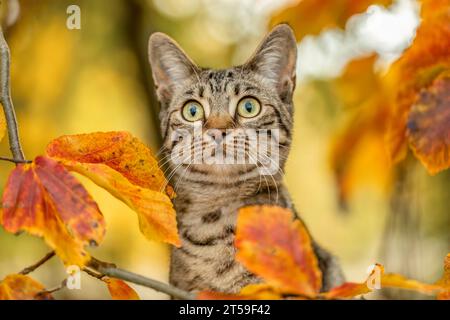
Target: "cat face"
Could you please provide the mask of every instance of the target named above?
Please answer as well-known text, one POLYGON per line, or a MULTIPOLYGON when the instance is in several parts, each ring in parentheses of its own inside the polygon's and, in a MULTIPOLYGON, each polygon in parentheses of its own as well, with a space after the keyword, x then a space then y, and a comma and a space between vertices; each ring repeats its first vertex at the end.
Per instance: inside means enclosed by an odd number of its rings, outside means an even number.
POLYGON ((251 58, 243 65, 223 70, 215 70, 198 67, 171 38, 161 33, 156 33, 151 36, 149 42, 149 57, 158 99, 161 105, 160 116, 162 133, 167 162, 174 167, 183 168, 185 174, 201 174, 216 175, 228 179, 239 179, 266 174, 277 175, 284 165, 290 145, 292 125, 292 96, 295 85, 296 43, 292 30, 286 25, 278 25, 267 35, 251 58))

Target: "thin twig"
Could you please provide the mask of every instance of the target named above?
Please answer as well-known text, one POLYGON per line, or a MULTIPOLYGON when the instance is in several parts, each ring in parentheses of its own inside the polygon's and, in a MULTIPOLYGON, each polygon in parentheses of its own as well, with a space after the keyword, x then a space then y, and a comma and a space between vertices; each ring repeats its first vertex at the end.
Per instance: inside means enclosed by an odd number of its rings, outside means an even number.
POLYGON ((6 157, 4 157, 0 156, 0 160, 5 161, 11 162, 16 164, 25 163, 30 163, 33 161, 27 160, 18 160, 6 157))
POLYGON ((2 29, 0 25, 0 103, 2 104, 6 120, 7 125, 10 149, 15 161, 25 161, 25 157, 21 146, 18 131, 18 127, 13 103, 11 98, 10 79, 10 51, 7 43, 4 37, 2 29))
POLYGON ((89 275, 97 279, 102 280, 105 276, 105 275, 98 272, 97 270, 93 271, 91 269, 87 268, 83 268, 82 270, 89 275))
POLYGON ((67 279, 64 279, 58 286, 52 287, 54 288, 45 289, 41 291, 36 294, 36 297, 47 294, 51 294, 62 289, 66 287, 67 283, 67 279))
POLYGON ((54 255, 55 257, 55 253, 56 252, 52 251, 48 253, 43 257, 43 258, 34 264, 30 266, 25 268, 21 271, 19 273, 24 275, 28 274, 32 272, 38 268, 53 257, 54 255))
POLYGON ((153 289, 159 292, 165 293, 175 298, 185 300, 193 300, 197 297, 193 294, 168 284, 133 273, 116 267, 109 264, 105 264, 97 260, 91 261, 88 266, 95 270, 103 275, 123 280, 137 284, 146 287, 153 289))

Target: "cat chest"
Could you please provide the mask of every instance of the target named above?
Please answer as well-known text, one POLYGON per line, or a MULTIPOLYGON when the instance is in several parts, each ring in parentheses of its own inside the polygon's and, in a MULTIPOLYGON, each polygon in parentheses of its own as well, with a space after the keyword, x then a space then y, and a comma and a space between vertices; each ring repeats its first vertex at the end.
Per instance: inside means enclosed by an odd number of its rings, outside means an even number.
POLYGON ((183 248, 196 255, 210 256, 213 259, 234 255, 234 239, 237 214, 240 203, 229 203, 228 205, 216 206, 218 205, 202 206, 192 206, 190 210, 178 214, 179 231, 183 248))

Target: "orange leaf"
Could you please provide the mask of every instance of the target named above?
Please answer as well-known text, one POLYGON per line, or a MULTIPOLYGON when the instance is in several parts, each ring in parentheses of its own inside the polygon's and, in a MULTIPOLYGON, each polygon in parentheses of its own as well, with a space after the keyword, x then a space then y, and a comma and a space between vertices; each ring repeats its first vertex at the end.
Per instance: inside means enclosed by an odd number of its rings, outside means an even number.
POLYGON ((327 299, 335 299, 352 298, 359 295, 365 294, 371 292, 371 290, 367 287, 366 283, 361 283, 347 282, 335 288, 333 288, 327 292, 322 294, 323 297, 327 299))
POLYGON ((450 252, 446 257, 444 261, 444 274, 442 278, 436 284, 442 287, 444 289, 438 294, 437 299, 442 300, 450 300, 450 252))
POLYGON ((270 284, 284 293, 304 295, 310 297, 316 296, 321 287, 321 273, 318 267, 318 262, 311 245, 311 241, 307 231, 300 220, 293 221, 293 213, 287 209, 274 206, 253 206, 240 209, 237 224, 235 244, 238 250, 236 258, 248 269, 266 280, 270 284))
POLYGON ((139 296, 138 295, 133 288, 131 288, 128 284, 123 281, 119 279, 105 277, 101 279, 107 284, 107 286, 113 300, 140 300, 139 296))
POLYGON ((349 198, 356 190, 360 190, 362 186, 368 185, 377 187, 382 191, 388 191, 391 179, 390 162, 385 146, 385 124, 389 114, 390 104, 387 97, 384 93, 380 75, 374 71, 374 64, 377 56, 374 55, 355 60, 350 63, 341 76, 330 82, 334 94, 348 113, 354 112, 349 115, 349 120, 333 142, 330 151, 330 162, 339 190, 339 197, 342 204, 346 205, 349 198))
POLYGON ((79 173, 89 178, 95 183, 108 191, 114 196, 125 203, 138 214, 140 230, 149 240, 161 240, 179 246, 181 243, 178 235, 176 218, 176 214, 171 201, 168 196, 162 193, 134 185, 122 175, 108 166, 103 164, 97 164, 83 163, 72 161, 62 160, 62 164, 68 169, 79 173))
POLYGON ((381 288, 387 287, 403 289, 407 290, 411 290, 422 293, 432 295, 438 293, 442 288, 437 285, 426 284, 413 279, 409 279, 401 275, 392 273, 388 274, 382 275, 381 282, 381 288))
POLYGON ((104 164, 119 172, 127 178, 132 184, 152 190, 162 192, 165 188, 169 197, 173 197, 174 193, 171 187, 165 187, 168 185, 163 173, 160 169, 157 161, 149 148, 136 138, 127 132, 98 132, 89 134, 69 135, 62 136, 52 141, 47 147, 46 153, 50 156, 56 158, 76 161, 81 163, 104 164))
POLYGON ((41 293, 45 290, 44 286, 35 280, 28 276, 19 274, 13 274, 5 277, 0 283, 0 300, 49 300, 54 299, 50 293, 41 293))
POLYGON ((207 291, 198 292, 197 299, 202 300, 277 300, 282 298, 281 294, 269 285, 264 283, 258 284, 251 284, 246 286, 242 288, 239 294, 228 294, 219 292, 207 291))
MULTIPOLYGON (((438 76, 450 70, 450 5, 449 1, 435 0, 422 0, 422 22, 417 31, 416 36, 410 48, 392 65, 386 78, 386 88, 395 103, 395 107, 392 111, 389 119, 386 137, 388 144, 388 150, 391 158, 394 163, 398 162, 405 158, 407 151, 407 138, 411 131, 407 129, 410 110, 420 97, 421 90, 429 88, 438 76)), ((431 172, 436 172, 440 166, 428 163, 427 168, 432 168, 431 172)))
POLYGON ((138 213, 140 230, 148 239, 164 241, 179 246, 180 242, 177 231, 176 216, 170 197, 175 196, 172 188, 167 186, 167 182, 156 160, 150 150, 136 138, 126 132, 109 132, 105 133, 98 133, 63 136, 52 141, 47 148, 47 154, 57 159, 70 170, 75 171, 89 178, 95 183, 108 191, 114 196, 125 203, 131 208, 138 213))
POLYGON ((411 147, 416 157, 420 160, 430 173, 434 174, 450 167, 450 72, 438 77, 429 88, 421 92, 420 96, 417 102, 413 105, 409 115, 407 131, 411 147))
POLYGON ((386 6, 391 4, 393 0, 347 0, 335 1, 313 0, 297 0, 294 4, 284 8, 273 17, 270 23, 271 26, 281 23, 287 22, 292 26, 295 31, 297 41, 308 35, 316 35, 328 28, 344 28, 347 21, 352 15, 365 12, 370 5, 378 4, 386 6))
POLYGON ((61 165, 51 158, 43 157, 37 157, 32 164, 20 164, 10 173, 3 195, 3 210, 0 214, 0 221, 7 232, 17 233, 22 230, 34 235, 43 237, 49 246, 55 249, 58 256, 67 264, 84 265, 90 257, 84 249, 85 244, 95 245, 102 241, 105 231, 105 225, 103 217, 97 205, 81 184, 61 165))
MULTIPOLYGON (((382 266, 378 264, 378 268, 381 268, 381 273, 379 274, 380 288, 388 288, 386 287, 401 289, 410 290, 430 295, 433 295, 442 292, 442 285, 438 284, 426 284, 415 280, 409 279, 399 274, 390 273, 388 274, 384 274, 384 270, 382 266)), ((320 295, 328 300, 329 299, 352 298, 356 296, 368 293, 372 291, 367 285, 370 277, 373 277, 374 271, 371 275, 364 283, 354 283, 352 282, 346 283, 334 288, 327 292, 320 295)))

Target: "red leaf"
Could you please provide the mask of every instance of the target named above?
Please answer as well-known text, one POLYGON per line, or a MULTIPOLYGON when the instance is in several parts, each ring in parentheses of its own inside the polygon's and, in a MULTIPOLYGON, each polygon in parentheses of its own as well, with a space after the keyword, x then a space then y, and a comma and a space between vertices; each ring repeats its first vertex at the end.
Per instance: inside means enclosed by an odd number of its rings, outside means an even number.
POLYGON ((43 157, 37 157, 33 163, 19 165, 10 173, 3 195, 3 210, 0 214, 0 221, 7 232, 17 233, 22 230, 34 235, 43 237, 49 246, 55 249, 58 256, 67 264, 84 265, 90 257, 83 247, 88 244, 97 244, 102 241, 105 230, 104 219, 96 204, 84 188, 64 167, 51 158, 43 157))

